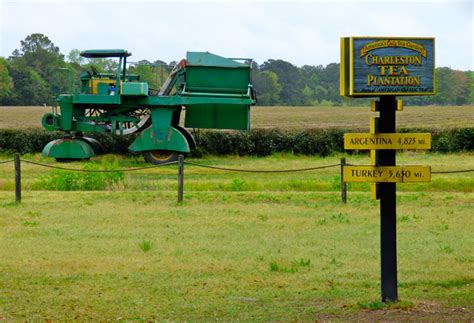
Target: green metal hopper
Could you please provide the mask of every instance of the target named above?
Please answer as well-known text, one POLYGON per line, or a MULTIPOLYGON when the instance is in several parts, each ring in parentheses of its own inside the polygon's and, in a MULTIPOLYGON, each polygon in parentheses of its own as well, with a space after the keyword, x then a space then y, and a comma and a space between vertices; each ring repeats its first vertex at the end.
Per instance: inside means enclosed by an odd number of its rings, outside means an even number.
MULTIPOLYGON (((250 66, 250 59, 247 64, 241 63, 233 59, 229 59, 206 52, 187 52, 186 78, 185 87, 182 93, 184 95, 198 97, 216 97, 244 99, 250 97, 251 93, 250 66)), ((239 129, 249 129, 249 104, 242 100, 242 104, 233 104, 229 105, 216 103, 199 104, 190 106, 186 108, 185 126, 191 128, 239 129)))

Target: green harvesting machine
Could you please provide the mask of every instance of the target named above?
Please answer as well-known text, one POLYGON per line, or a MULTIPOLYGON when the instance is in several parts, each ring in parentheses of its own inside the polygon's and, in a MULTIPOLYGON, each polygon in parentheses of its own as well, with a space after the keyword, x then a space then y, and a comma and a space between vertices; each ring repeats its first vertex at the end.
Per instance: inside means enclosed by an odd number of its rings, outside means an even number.
POLYGON ((84 133, 108 133, 122 135, 137 133, 136 138, 128 148, 133 152, 142 153, 146 161, 155 164, 159 164, 176 160, 178 155, 188 153, 197 146, 195 140, 187 128, 238 129, 244 130, 249 128, 249 108, 257 101, 251 81, 251 59, 226 58, 206 52, 188 52, 187 57, 176 64, 159 90, 153 91, 148 87, 148 83, 140 80, 140 75, 127 73, 127 59, 132 53, 122 49, 112 50, 88 50, 80 52, 82 57, 91 58, 118 58, 118 65, 115 73, 99 73, 94 69, 82 73, 79 78, 80 87, 73 93, 61 94, 56 98, 60 109, 54 108, 52 113, 46 113, 42 119, 43 127, 50 131, 58 130, 64 132, 64 137, 50 142, 43 148, 43 155, 55 158, 59 161, 65 161, 87 159, 101 152, 102 148, 97 140, 84 136, 84 133), (180 126, 181 114, 185 110, 184 127, 180 126))

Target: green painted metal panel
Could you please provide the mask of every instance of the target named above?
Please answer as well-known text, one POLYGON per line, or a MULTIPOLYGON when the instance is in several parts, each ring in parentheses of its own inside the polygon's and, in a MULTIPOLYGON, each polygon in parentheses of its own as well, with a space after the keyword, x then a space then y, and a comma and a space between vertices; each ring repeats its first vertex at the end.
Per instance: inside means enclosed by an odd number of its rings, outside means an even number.
POLYGON ((249 105, 252 103, 249 97, 250 71, 250 66, 233 60, 208 53, 190 52, 187 57, 185 88, 183 95, 189 96, 191 98, 201 96, 209 101, 204 104, 194 104, 186 105, 186 111, 185 126, 193 128, 240 129, 249 129, 249 105), (240 97, 242 97, 242 101, 238 101, 233 104, 226 102, 226 98, 240 97), (213 103, 211 98, 217 97, 222 98, 219 104, 213 103))
POLYGON ((73 103, 88 104, 98 105, 103 104, 119 104, 121 103, 120 96, 108 95, 102 95, 80 94, 75 94, 73 98, 73 103))
POLYGON ((75 121, 74 124, 73 130, 75 131, 88 132, 98 132, 96 133, 102 132, 106 132, 108 131, 107 127, 101 125, 94 122, 82 121, 75 121))
POLYGON ((61 120, 62 120, 61 124, 62 130, 67 131, 73 130, 72 129, 72 125, 73 119, 72 121, 73 113, 73 99, 71 95, 60 95, 57 100, 59 104, 60 108, 61 120))
POLYGON ((126 83, 122 83, 121 91, 121 95, 130 96, 147 96, 148 94, 148 84, 145 82, 124 82, 126 83))
POLYGON ((225 93, 233 94, 238 93, 243 95, 247 94, 250 81, 250 66, 245 64, 240 63, 230 59, 206 52, 188 52, 187 56, 186 73, 186 92, 202 92, 225 93))
POLYGON ((173 127, 169 128, 168 134, 164 140, 159 139, 155 136, 152 126, 141 132, 141 133, 129 147, 129 150, 136 152, 155 150, 163 150, 181 152, 186 153, 190 152, 190 147, 184 135, 179 131, 173 127))
POLYGON ((60 127, 61 122, 60 121, 60 116, 52 113, 47 113, 43 115, 42 120, 42 124, 44 128, 50 131, 58 130, 62 129, 60 127))
POLYGON ((166 140, 169 135, 172 119, 173 112, 173 108, 169 107, 165 107, 161 108, 153 107, 155 108, 151 108, 152 122, 152 128, 154 136, 157 140, 166 140))
POLYGON ((98 83, 97 86, 97 94, 100 95, 109 95, 109 84, 107 83, 98 83))
POLYGON ((159 96, 137 97, 123 97, 124 101, 125 102, 129 103, 133 100, 125 101, 126 99, 133 98, 134 106, 140 105, 161 106, 183 106, 202 104, 215 104, 238 105, 253 105, 254 101, 248 97, 238 97, 240 98, 232 97, 211 95, 207 96, 177 96, 159 96))
POLYGON ((210 66, 233 67, 243 67, 248 65, 240 63, 234 60, 217 55, 207 52, 187 52, 186 60, 188 67, 189 65, 210 66))
POLYGON ((192 128, 204 128, 227 129, 234 129, 245 130, 249 129, 250 111, 249 106, 245 105, 214 104, 203 104, 201 105, 191 105, 186 107, 185 123, 185 127, 192 128))
POLYGON ((42 152, 42 156, 64 159, 84 159, 89 158, 95 156, 94 152, 91 146, 87 143, 83 141, 74 139, 62 138, 49 142, 44 148, 42 152))
POLYGON ((194 92, 221 93, 238 94, 245 95, 247 94, 250 81, 250 70, 248 67, 230 68, 207 66, 186 66, 186 91, 191 93, 194 92))

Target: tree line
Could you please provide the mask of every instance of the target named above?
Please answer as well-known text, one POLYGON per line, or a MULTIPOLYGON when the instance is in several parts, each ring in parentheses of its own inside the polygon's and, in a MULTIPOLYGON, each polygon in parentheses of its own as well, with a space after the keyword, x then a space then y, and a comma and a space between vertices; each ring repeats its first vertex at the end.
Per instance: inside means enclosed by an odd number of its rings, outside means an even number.
MULTIPOLYGON (((28 36, 20 42, 20 48, 13 51, 8 58, 0 57, 0 105, 52 105, 57 95, 68 91, 69 76, 75 82, 82 71, 94 68, 98 71, 114 73, 117 64, 114 60, 98 58, 86 60, 79 55, 80 51, 75 48, 66 56, 61 53, 59 48, 45 35, 37 33, 28 36)), ((326 65, 305 65, 301 67, 280 59, 270 59, 261 64, 252 61, 252 81, 258 97, 258 105, 271 106, 366 105, 370 99, 359 99, 355 100, 341 97, 339 93, 339 63, 333 63, 326 65)), ((437 95, 431 96, 405 97, 404 101, 411 105, 455 105, 474 104, 474 71, 464 71, 454 70, 448 67, 438 67, 436 71, 436 79, 437 95)), ((142 80, 148 81, 150 89, 158 89, 167 77, 176 62, 167 63, 161 60, 150 61, 144 60, 130 64, 130 72, 139 74, 142 80)))

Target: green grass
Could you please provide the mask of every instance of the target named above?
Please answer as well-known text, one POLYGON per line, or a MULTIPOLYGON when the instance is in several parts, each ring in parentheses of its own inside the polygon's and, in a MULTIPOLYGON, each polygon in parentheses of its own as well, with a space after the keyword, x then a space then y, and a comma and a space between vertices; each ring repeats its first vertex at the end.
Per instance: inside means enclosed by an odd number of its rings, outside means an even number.
MULTIPOLYGON (((1 217, 0 286, 3 296, 0 300, 0 316, 5 318, 96 319, 125 318, 199 320, 214 318, 265 320, 313 319, 327 314, 358 315, 363 304, 377 302, 379 295, 379 232, 378 207, 366 193, 351 193, 347 205, 340 205, 338 193, 304 192, 274 192, 271 200, 257 192, 193 192, 186 195, 183 205, 175 203, 176 195, 170 192, 25 192, 22 205, 12 204, 12 193, 0 192, 1 217)), ((473 193, 435 193, 428 195, 416 192, 399 194, 403 201, 410 197, 417 199, 398 203, 399 214, 418 214, 415 219, 399 221, 398 232, 400 298, 412 304, 411 309, 427 302, 436 303, 443 315, 456 308, 473 308, 473 282, 472 225, 473 193), (451 251, 443 250, 448 245, 451 251)))
MULTIPOLYGON (((382 304, 379 300, 379 203, 371 200, 368 186, 350 186, 347 205, 341 204, 337 176, 339 168, 304 173, 284 174, 255 174, 231 173, 186 166, 184 203, 176 203, 176 166, 127 174, 123 182, 104 191, 45 191, 36 186, 39 176, 47 176, 50 170, 23 164, 23 202, 15 205, 11 181, 12 165, 0 165, 0 273, 0 319, 67 319, 90 320, 108 319, 239 320, 379 320, 388 317, 404 320, 411 318, 467 320, 473 316, 474 292, 474 262, 472 230, 474 202, 473 173, 433 176, 432 184, 399 184, 397 215, 398 228, 399 304, 382 304)), ((275 155, 267 158, 211 157, 196 162, 229 167, 253 169, 275 169, 307 167, 337 162, 337 157, 322 158, 275 155)), ((400 153, 399 163, 432 165, 434 169, 473 168, 473 154, 446 155, 400 153)), ((119 167, 137 166, 138 162, 132 158, 119 158, 119 167)), ((349 163, 367 163, 368 156, 346 156, 349 163)), ((35 155, 27 158, 46 161, 35 155)), ((67 167, 81 167, 77 162, 67 167)))
MULTIPOLYGON (((315 191, 332 192, 340 190, 340 169, 337 167, 308 172, 259 174, 253 173, 226 172, 186 165, 185 170, 185 192, 205 191, 234 192, 257 191, 264 195, 268 193, 270 200, 273 192, 310 192, 315 191)), ((91 189, 119 191, 177 191, 177 170, 175 165, 127 173, 106 175, 63 172, 65 176, 58 176, 58 171, 22 163, 22 187, 26 190, 44 190, 63 189, 68 185, 73 189, 91 189)), ((340 157, 344 156, 349 164, 370 164, 369 157, 365 155, 345 155, 322 158, 317 156, 297 156, 290 154, 276 154, 265 158, 232 156, 224 157, 209 156, 202 159, 187 159, 202 164, 232 168, 271 170, 292 169, 322 166, 339 163, 340 157)), ((397 154, 397 163, 401 165, 430 165, 433 171, 439 171, 461 169, 474 169, 474 155, 470 153, 448 154, 436 154, 420 152, 407 152, 397 154)), ((414 183, 398 185, 399 191, 422 192, 474 192, 474 172, 454 174, 433 174, 431 183, 414 183)), ((140 157, 106 156, 95 158, 89 163, 77 163, 57 164, 50 158, 43 158, 39 154, 23 156, 23 158, 65 167, 94 169, 103 168, 127 168, 145 165, 140 157)), ((0 190, 14 190, 13 164, 0 165, 0 190)), ((349 192, 362 191, 370 191, 370 185, 366 183, 349 183, 349 192)), ((0 161, 12 156, 0 155, 0 161)))
MULTIPOLYGON (((311 172, 280 174, 255 174, 223 172, 186 165, 184 203, 176 203, 176 166, 125 174, 122 183, 112 185, 101 191, 48 191, 38 183, 40 177, 55 173, 51 170, 23 163, 24 192, 22 204, 14 204, 12 165, 0 165, 0 315, 0 319, 66 319, 95 320, 101 319, 246 320, 308 320, 323 319, 381 320, 389 313, 392 318, 472 319, 474 302, 473 208, 474 204, 473 173, 442 175, 433 175, 433 183, 399 185, 397 213, 398 232, 399 294, 402 302, 387 305, 379 302, 379 203, 371 200, 368 185, 349 186, 347 206, 340 203, 338 167, 311 172)), ((338 157, 304 157, 280 154, 265 158, 213 157, 193 161, 212 165, 251 169, 289 169, 337 163, 338 157)), ((399 153, 398 163, 428 165, 437 170, 473 168, 473 153, 446 155, 423 153, 399 153)), ((117 167, 131 167, 141 165, 135 158, 106 156, 92 160, 94 170, 108 160, 117 167)), ((346 156, 348 163, 361 164, 368 162, 368 156, 346 156)), ((25 158, 51 163, 36 154, 25 158)), ((81 168, 80 162, 61 166, 81 168)))

